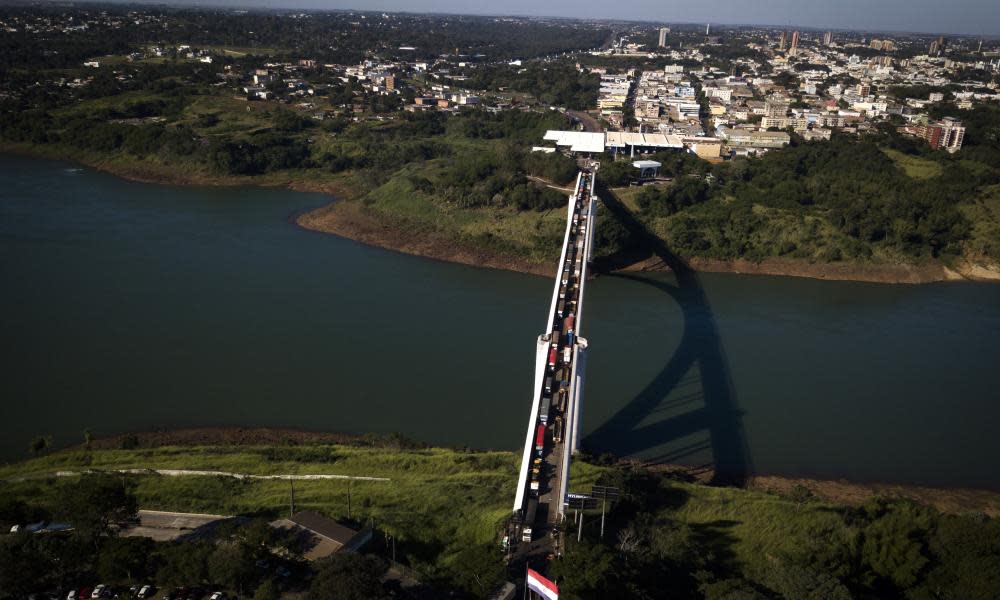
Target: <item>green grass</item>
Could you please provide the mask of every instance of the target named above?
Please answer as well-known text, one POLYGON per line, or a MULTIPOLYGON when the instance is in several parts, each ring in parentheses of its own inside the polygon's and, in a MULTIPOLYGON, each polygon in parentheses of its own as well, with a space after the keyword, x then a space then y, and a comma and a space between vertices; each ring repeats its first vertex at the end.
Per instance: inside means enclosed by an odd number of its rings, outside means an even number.
MULTIPOLYGON (((444 569, 456 569, 460 551, 472 544, 497 543, 516 485, 518 456, 510 452, 469 452, 438 448, 402 449, 339 445, 269 445, 265 446, 200 446, 123 450, 65 451, 0 468, 0 491, 38 505, 51 506, 58 486, 72 486, 76 476, 50 477, 54 472, 145 468, 217 470, 254 474, 331 474, 386 477, 388 482, 355 481, 351 485, 354 518, 374 520, 377 526, 397 536, 399 553, 428 578, 444 569)), ((771 493, 682 482, 661 477, 654 502, 645 509, 675 524, 688 527, 700 549, 712 552, 714 565, 724 571, 740 572, 754 580, 762 581, 774 558, 816 557, 833 548, 844 548, 857 541, 858 530, 840 505, 814 500, 799 502, 771 493)), ((246 480, 217 476, 163 476, 151 474, 125 476, 135 482, 140 508, 223 514, 281 515, 288 508, 290 483, 282 480, 246 480)), ((319 510, 335 518, 347 515, 347 482, 338 480, 300 481, 294 483, 297 508, 319 510)), ((616 468, 575 461, 572 466, 570 490, 584 492, 616 468)), ((585 520, 585 534, 596 539, 597 511, 585 520)), ((612 511, 607 526, 613 531, 624 524, 612 511)))
POLYGON ((394 221, 411 232, 435 233, 452 239, 458 243, 509 253, 539 264, 557 260, 565 227, 565 212, 562 208, 545 211, 518 211, 510 207, 496 206, 469 208, 460 208, 440 198, 423 193, 415 189, 409 178, 414 174, 434 180, 445 163, 439 159, 404 168, 395 174, 385 183, 368 194, 363 199, 367 208, 384 218, 394 221))
MULTIPOLYGON (((374 519, 378 526, 399 536, 401 553, 408 554, 413 565, 444 561, 470 543, 489 543, 498 538, 504 518, 508 515, 517 473, 516 457, 510 452, 467 453, 444 449, 397 450, 348 446, 323 446, 197 447, 167 447, 145 450, 113 450, 64 452, 0 468, 0 478, 32 477, 22 481, 7 481, 7 491, 34 501, 50 502, 56 485, 72 485, 73 477, 43 477, 58 471, 103 470, 148 468, 210 470, 256 474, 329 474, 384 477, 390 482, 354 481, 351 485, 354 518, 374 519)), ((225 514, 279 514, 288 508, 290 483, 282 480, 245 480, 213 476, 162 476, 152 475, 129 475, 137 484, 136 491, 141 508, 225 514)), ((295 481, 296 507, 319 510, 334 517, 347 516, 347 482, 337 480, 295 481)))
POLYGON ((903 170, 907 176, 919 180, 930 179, 939 176, 943 171, 942 166, 938 163, 929 159, 908 155, 896 150, 890 149, 883 149, 883 152, 893 160, 899 168, 903 170))
POLYGON ((960 208, 973 226, 970 238, 966 243, 967 254, 977 257, 984 257, 995 263, 1000 263, 1000 185, 995 185, 987 188, 981 196, 973 203, 962 205, 960 208))

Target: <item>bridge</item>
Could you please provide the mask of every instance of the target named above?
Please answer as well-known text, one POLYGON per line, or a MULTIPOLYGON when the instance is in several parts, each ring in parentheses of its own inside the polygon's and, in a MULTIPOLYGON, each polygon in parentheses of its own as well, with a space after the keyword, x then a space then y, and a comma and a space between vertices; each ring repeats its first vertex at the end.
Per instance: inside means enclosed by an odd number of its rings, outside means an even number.
POLYGON ((596 199, 593 194, 595 177, 593 170, 585 169, 578 174, 574 191, 568 202, 566 228, 548 315, 543 332, 536 340, 533 395, 508 538, 509 547, 520 555, 554 552, 561 555, 563 524, 565 520, 571 458, 579 444, 579 421, 585 378, 587 340, 582 337, 584 293, 593 240, 596 199))

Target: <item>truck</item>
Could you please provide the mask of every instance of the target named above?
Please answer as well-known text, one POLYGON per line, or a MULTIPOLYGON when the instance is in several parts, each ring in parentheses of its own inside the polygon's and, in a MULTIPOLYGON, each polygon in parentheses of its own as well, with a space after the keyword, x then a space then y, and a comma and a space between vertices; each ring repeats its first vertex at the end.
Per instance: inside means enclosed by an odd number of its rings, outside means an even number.
POLYGON ((536 451, 540 452, 544 450, 545 436, 545 424, 538 424, 536 432, 535 447, 536 451))
POLYGON ((548 359, 548 365, 550 368, 554 368, 556 364, 557 360, 557 347, 554 343, 550 348, 548 359))
POLYGON ((539 418, 542 423, 545 424, 548 422, 549 415, 551 408, 551 400, 550 393, 547 393, 543 396, 540 408, 539 418))
POLYGON ((575 315, 571 312, 564 320, 564 325, 563 330, 569 332, 573 332, 575 329, 575 315))
POLYGON ((552 392, 553 380, 553 376, 550 375, 545 378, 544 383, 544 387, 545 393, 551 394, 552 392))
POLYGON ((556 443, 560 443, 562 440, 563 426, 563 420, 561 416, 556 416, 553 427, 553 441, 556 443))
POLYGON ((537 499, 533 498, 529 498, 525 513, 524 524, 522 531, 522 542, 532 542, 532 532, 537 510, 537 499))
POLYGON ((562 360, 563 364, 567 364, 571 363, 572 359, 572 348, 568 346, 563 348, 562 356, 562 360))
MULTIPOLYGON (((560 318, 563 316, 565 309, 565 300, 561 298, 557 305, 557 314, 560 318)), ((564 285, 563 292, 560 297, 562 298, 565 294, 566 289, 564 285)))

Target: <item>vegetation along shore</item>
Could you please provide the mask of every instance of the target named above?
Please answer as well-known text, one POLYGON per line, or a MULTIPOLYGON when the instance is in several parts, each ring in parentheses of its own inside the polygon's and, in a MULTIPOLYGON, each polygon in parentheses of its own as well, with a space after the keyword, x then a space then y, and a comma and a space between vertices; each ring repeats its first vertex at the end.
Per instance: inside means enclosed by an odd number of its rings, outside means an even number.
MULTIPOLYGON (((609 510, 604 538, 599 537, 599 515, 586 516, 582 536, 553 567, 565 584, 566 597, 597 597, 614 589, 628 589, 637 596, 663 583, 711 598, 731 597, 732 590, 763 590, 788 596, 822 587, 829 597, 914 595, 944 586, 971 598, 997 584, 996 542, 1000 537, 1000 493, 855 484, 761 477, 743 489, 712 486, 682 469, 585 458, 574 462, 571 489, 586 489, 598 482, 620 486, 623 498, 609 510), (972 536, 956 547, 955 536, 972 536)), ((101 473, 114 473, 112 488, 125 486, 137 508, 274 519, 288 512, 288 481, 203 475, 164 476, 152 469, 215 471, 261 475, 331 474, 385 479, 350 483, 351 509, 345 481, 300 479, 294 483, 296 508, 317 511, 334 518, 373 523, 383 539, 396 538, 397 560, 426 587, 480 598, 506 575, 498 543, 517 475, 515 453, 432 448, 397 436, 350 436, 287 430, 222 428, 121 435, 0 467, 0 518, 6 526, 32 519, 84 520, 95 513, 77 514, 81 504, 64 502, 68 494, 105 493, 101 473)), ((132 574, 116 568, 105 553, 124 556, 128 549, 101 537, 97 554, 47 572, 43 567, 58 556, 56 537, 37 549, 31 537, 6 540, 0 567, 5 581, 19 581, 9 570, 25 563, 12 557, 31 555, 39 566, 30 572, 55 580, 96 566, 110 581, 143 578, 164 582, 215 577, 220 557, 207 558, 201 567, 184 558, 214 551, 197 538, 157 543, 143 549, 147 559, 129 562, 132 574)), ((373 560, 384 560, 389 548, 377 543, 368 550, 373 560)))

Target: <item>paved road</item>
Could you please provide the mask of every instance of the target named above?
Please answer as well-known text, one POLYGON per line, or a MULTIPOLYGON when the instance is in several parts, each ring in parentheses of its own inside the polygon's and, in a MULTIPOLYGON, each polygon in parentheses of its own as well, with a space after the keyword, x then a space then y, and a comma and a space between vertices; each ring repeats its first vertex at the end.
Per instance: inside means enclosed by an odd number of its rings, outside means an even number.
POLYGON ((124 528, 120 534, 125 537, 146 537, 159 541, 170 541, 204 528, 218 522, 233 518, 229 516, 208 514, 145 510, 139 510, 139 524, 124 528))
POLYGON ((14 482, 51 477, 69 477, 92 473, 106 473, 111 472, 125 474, 145 475, 154 474, 164 476, 209 476, 230 477, 238 479, 317 480, 352 480, 390 482, 390 478, 328 474, 282 474, 264 475, 219 471, 178 469, 119 469, 117 470, 107 470, 59 471, 35 474, 23 477, 9 478, 4 481, 14 482))

